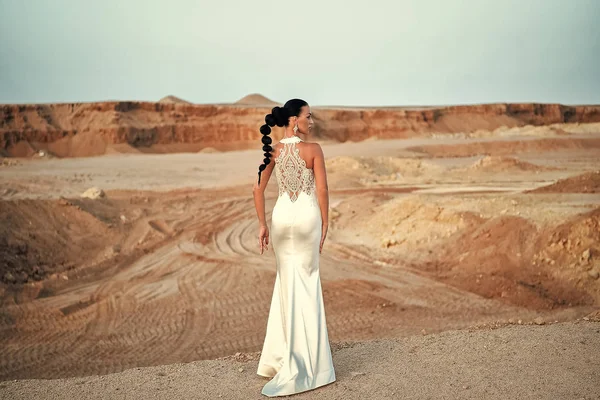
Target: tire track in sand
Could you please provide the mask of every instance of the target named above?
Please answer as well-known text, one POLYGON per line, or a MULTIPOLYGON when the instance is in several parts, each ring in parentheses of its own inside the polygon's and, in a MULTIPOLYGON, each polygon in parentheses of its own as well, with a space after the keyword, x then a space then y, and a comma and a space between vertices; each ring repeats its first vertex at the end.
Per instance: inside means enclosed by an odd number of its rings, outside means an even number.
MULTIPOLYGON (((258 255, 256 240, 257 225, 251 199, 241 198, 235 190, 233 199, 226 191, 204 191, 192 199, 182 198, 158 204, 143 217, 148 221, 161 221, 162 237, 134 257, 116 266, 113 275, 79 284, 75 281, 68 289, 49 297, 5 309, 16 320, 8 329, 11 342, 1 341, 2 349, 9 343, 14 350, 0 352, 0 377, 6 379, 28 377, 53 377, 112 372, 135 366, 153 365, 224 356, 239 351, 258 351, 262 345, 277 266, 271 249, 263 256, 258 255), (32 330, 32 321, 39 321, 45 329, 32 330), (66 307, 74 310, 65 316, 59 311, 66 307), (178 235, 165 234, 180 230, 178 235)), ((350 247, 330 239, 321 258, 321 272, 328 325, 332 340, 367 339, 418 333, 422 329, 441 329, 499 316, 515 310, 497 302, 458 290, 423 276, 397 261, 374 259, 372 250, 355 246, 350 247)), ((133 229, 130 244, 135 247, 136 239, 150 236, 147 232, 154 229, 145 222, 133 229)))

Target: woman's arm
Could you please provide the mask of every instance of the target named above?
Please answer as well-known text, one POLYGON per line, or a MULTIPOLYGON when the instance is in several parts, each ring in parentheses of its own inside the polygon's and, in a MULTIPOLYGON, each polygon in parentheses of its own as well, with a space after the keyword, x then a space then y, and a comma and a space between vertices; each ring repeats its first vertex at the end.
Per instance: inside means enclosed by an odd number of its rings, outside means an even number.
POLYGON ((265 200, 264 193, 274 167, 275 162, 272 158, 270 162, 261 174, 261 181, 258 185, 258 177, 257 177, 253 187, 253 192, 254 202, 259 222, 259 240, 260 254, 263 254, 263 250, 268 250, 269 236, 269 232, 266 221, 265 212, 265 200))
POLYGON ((264 171, 262 172, 260 186, 258 183, 258 176, 256 179, 253 189, 254 202, 258 217, 260 226, 266 226, 265 209, 265 202, 264 193, 269 180, 272 173, 275 162, 272 160, 266 167, 264 171))
POLYGON ((323 244, 327 235, 328 225, 329 195, 324 156, 321 146, 316 143, 314 159, 313 169, 315 177, 316 192, 321 213, 322 223, 322 234, 320 246, 320 251, 322 251, 323 244))

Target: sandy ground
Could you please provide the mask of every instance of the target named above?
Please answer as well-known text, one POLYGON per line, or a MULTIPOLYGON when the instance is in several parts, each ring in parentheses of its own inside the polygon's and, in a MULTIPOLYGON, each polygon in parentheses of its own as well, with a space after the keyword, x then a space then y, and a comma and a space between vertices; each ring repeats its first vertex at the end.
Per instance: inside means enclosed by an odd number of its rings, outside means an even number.
MULTIPOLYGON (((337 381, 323 388, 293 396, 299 399, 551 399, 600 399, 600 322, 578 322, 543 325, 513 325, 495 329, 448 331, 436 335, 414 336, 400 339, 341 344, 335 348, 333 355, 337 381)), ((76 398, 97 399, 261 399, 260 391, 266 380, 254 374, 257 367, 256 354, 251 354, 248 360, 239 361, 233 358, 133 369, 113 374, 50 380, 23 380, 7 381, 0 384, 0 397, 8 399, 72 399, 76 398)))
MULTIPOLYGON (((330 231, 320 263, 328 326, 339 371, 337 383, 314 394, 323 398, 362 398, 372 392, 375 398, 393 398, 399 393, 406 398, 598 398, 598 366, 591 354, 598 353, 598 324, 593 322, 600 303, 600 133, 595 124, 572 133, 502 131, 487 135, 401 140, 369 140, 357 143, 324 143, 331 196, 330 231), (496 330, 469 332, 467 328, 484 324, 507 326, 496 330)), ((0 396, 52 398, 74 397, 138 397, 258 398, 263 381, 254 375, 256 355, 262 344, 275 273, 275 260, 272 250, 260 257, 256 243, 257 223, 250 189, 261 157, 253 151, 171 154, 117 154, 85 158, 3 159, 0 174, 0 325, 0 396), (105 196, 95 199, 79 197, 92 186, 103 189, 105 196), (233 360, 213 360, 239 353, 233 360)), ((278 190, 273 180, 267 192, 267 211, 273 207, 278 190)))
MULTIPOLYGON (((261 152, 254 150, 243 150, 227 152, 205 153, 145 154, 111 154, 97 157, 65 158, 4 159, 5 168, 0 168, 0 199, 34 198, 39 199, 78 196, 90 187, 97 186, 105 190, 130 189, 138 190, 165 191, 183 188, 219 188, 251 184, 257 175, 255 171, 263 158, 261 152)), ((431 160, 434 165, 453 166, 467 166, 486 154, 491 155, 522 154, 523 158, 538 159, 542 156, 544 164, 569 163, 568 168, 555 171, 551 174, 535 173, 535 179, 523 177, 529 187, 542 185, 561 177, 565 177, 595 168, 593 160, 600 154, 600 134, 589 133, 566 136, 511 136, 474 139, 456 138, 424 138, 385 140, 368 140, 360 142, 332 143, 323 144, 324 153, 329 160, 341 157, 391 157, 416 160, 429 158, 428 151, 435 155, 442 150, 448 158, 438 157, 431 160), (527 147, 521 144, 530 142, 539 145, 527 147), (481 143, 486 145, 472 146, 481 143)), ((440 176, 433 179, 427 177, 428 171, 424 171, 413 181, 427 186, 428 181, 438 184, 447 183, 448 179, 440 176)), ((358 187, 353 181, 349 186, 344 177, 339 177, 340 182, 332 181, 333 189, 340 189, 345 186, 358 187)), ((488 187, 495 186, 488 176, 479 174, 479 178, 488 187)), ((458 185, 458 190, 465 183, 455 179, 449 181, 458 185)), ((501 179, 505 182, 514 178, 505 174, 501 179)))

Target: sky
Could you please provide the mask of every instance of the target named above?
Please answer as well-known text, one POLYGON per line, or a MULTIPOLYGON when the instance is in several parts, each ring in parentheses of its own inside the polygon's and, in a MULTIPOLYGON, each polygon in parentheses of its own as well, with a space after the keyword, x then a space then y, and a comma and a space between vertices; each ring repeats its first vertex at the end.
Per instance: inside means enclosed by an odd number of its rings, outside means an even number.
POLYGON ((195 103, 232 103, 251 93, 259 93, 279 102, 301 97, 312 105, 371 106, 438 105, 507 102, 531 102, 577 104, 600 104, 600 0, 303 0, 299 1, 239 0, 51 0, 0 0, 0 103, 42 103, 123 100, 156 101, 171 94, 195 103))

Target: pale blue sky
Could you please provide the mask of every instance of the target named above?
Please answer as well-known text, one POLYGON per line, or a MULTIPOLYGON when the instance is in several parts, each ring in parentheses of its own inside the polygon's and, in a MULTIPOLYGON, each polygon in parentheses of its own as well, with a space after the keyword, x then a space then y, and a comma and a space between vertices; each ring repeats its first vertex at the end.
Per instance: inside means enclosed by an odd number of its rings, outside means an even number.
POLYGON ((32 103, 116 100, 157 100, 169 93, 196 103, 232 102, 255 91, 280 102, 298 96, 313 105, 430 105, 501 102, 559 102, 567 104, 600 103, 600 0, 307 0, 303 1, 235 0, 100 0, 0 0, 0 103, 32 103))

